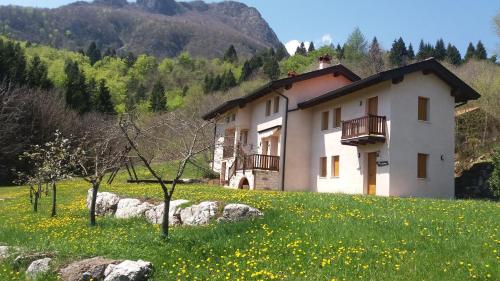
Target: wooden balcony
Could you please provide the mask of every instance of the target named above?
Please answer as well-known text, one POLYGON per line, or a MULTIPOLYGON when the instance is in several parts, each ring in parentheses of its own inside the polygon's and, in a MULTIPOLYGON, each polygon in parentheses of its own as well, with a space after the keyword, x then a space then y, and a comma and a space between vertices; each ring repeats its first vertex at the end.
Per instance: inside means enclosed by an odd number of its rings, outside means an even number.
POLYGON ((229 178, 236 174, 236 172, 241 170, 244 172, 248 170, 262 170, 275 171, 279 171, 279 156, 274 156, 258 154, 254 154, 250 155, 241 155, 237 157, 229 169, 229 178))
POLYGON ((345 145, 357 146, 362 145, 368 144, 381 143, 385 142, 386 138, 386 116, 381 116, 370 115, 346 121, 342 121, 342 130, 341 143, 345 145))

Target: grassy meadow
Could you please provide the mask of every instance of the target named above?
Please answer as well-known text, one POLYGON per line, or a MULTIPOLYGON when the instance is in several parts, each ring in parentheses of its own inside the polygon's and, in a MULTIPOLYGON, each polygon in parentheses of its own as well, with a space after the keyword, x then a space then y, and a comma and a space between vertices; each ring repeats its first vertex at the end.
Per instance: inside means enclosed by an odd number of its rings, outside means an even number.
MULTIPOLYGON (((17 187, 0 187, 0 244, 22 247, 30 251, 56 252, 55 268, 76 260, 96 256, 120 259, 140 259, 151 261, 156 269, 152 280, 469 280, 500 280, 500 204, 492 202, 386 198, 309 193, 290 193, 232 190, 206 185, 180 185, 175 195, 175 199, 188 199, 195 203, 204 200, 246 203, 261 209, 265 214, 263 218, 235 223, 214 223, 205 227, 177 227, 172 230, 170 240, 164 241, 159 238, 159 227, 148 223, 143 219, 118 220, 111 217, 98 218, 98 227, 89 227, 85 198, 89 185, 79 179, 58 184, 58 216, 50 219, 50 197, 42 197, 39 213, 32 213, 27 188, 17 187)), ((159 201, 162 197, 160 188, 153 184, 127 184, 122 173, 113 184, 101 186, 101 191, 111 191, 120 195, 159 201)), ((24 280, 25 267, 16 272, 11 265, 12 258, 0 263, 0 280, 24 280)), ((57 272, 42 277, 42 280, 57 280, 57 272)))

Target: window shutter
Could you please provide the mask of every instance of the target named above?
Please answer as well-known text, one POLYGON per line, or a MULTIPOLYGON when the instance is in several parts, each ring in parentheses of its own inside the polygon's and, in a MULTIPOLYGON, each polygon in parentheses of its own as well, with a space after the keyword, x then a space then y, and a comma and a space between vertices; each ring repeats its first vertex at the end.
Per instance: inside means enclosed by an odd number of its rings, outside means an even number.
POLYGON ((328 122, 329 120, 329 111, 324 111, 326 112, 322 112, 321 125, 321 130, 327 130, 329 126, 328 122))
POLYGON ((274 113, 278 113, 279 112, 279 108, 280 98, 281 97, 277 96, 274 99, 274 113))
POLYGON ((327 175, 327 157, 320 157, 320 177, 326 177, 327 175))
POLYGON ((270 116, 271 110, 271 100, 267 100, 266 102, 265 115, 266 116, 270 116))
POLYGON ((332 176, 337 177, 339 176, 339 156, 333 156, 332 159, 332 176))
POLYGON ((429 99, 424 97, 419 97, 418 100, 418 120, 423 121, 428 121, 428 103, 429 99))
POLYGON ((340 107, 335 109, 335 115, 334 113, 335 117, 333 118, 335 118, 334 122, 335 122, 334 124, 335 128, 341 127, 341 109, 340 107))
POLYGON ((420 178, 427 178, 427 163, 428 155, 419 153, 418 156, 418 164, 417 177, 420 178))

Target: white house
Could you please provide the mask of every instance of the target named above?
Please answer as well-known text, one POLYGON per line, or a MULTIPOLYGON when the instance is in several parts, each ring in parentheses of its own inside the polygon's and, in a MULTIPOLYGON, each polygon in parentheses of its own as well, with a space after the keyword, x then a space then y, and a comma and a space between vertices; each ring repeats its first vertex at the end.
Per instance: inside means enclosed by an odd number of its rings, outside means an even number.
POLYGON ((389 196, 404 196, 450 198, 454 197, 454 111, 456 107, 479 97, 478 93, 434 59, 430 59, 379 73, 362 79, 341 64, 329 66, 329 56, 320 58, 320 69, 310 72, 270 82, 249 95, 226 102, 203 116, 207 120, 212 119, 217 121, 215 136, 217 143, 225 143, 215 148, 212 168, 221 175, 221 182, 229 187, 291 191, 310 191, 389 196))

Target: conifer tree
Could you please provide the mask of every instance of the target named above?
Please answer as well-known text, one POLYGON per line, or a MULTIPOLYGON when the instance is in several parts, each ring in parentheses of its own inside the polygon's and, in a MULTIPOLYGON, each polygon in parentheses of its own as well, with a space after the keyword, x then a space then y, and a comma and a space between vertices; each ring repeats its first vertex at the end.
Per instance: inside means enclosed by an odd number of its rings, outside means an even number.
POLYGON ((445 44, 443 40, 444 39, 438 39, 436 43, 434 48, 434 52, 433 57, 438 60, 444 60, 446 57, 446 51, 445 44))
POLYGON ((446 50, 446 61, 451 64, 456 65, 462 64, 461 63, 462 61, 460 52, 459 51, 454 45, 452 45, 449 43, 446 50))
POLYGON ((315 47, 313 42, 311 41, 308 48, 308 53, 311 52, 315 51, 315 47))
POLYGON ((81 71, 77 62, 67 61, 65 68, 66 79, 65 88, 65 99, 68 106, 73 109, 81 113, 88 112, 91 108, 91 98, 89 93, 85 82, 85 78, 83 72, 81 71))
POLYGON ((234 45, 231 44, 227 50, 226 51, 224 55, 224 61, 231 62, 229 63, 234 63, 238 61, 238 58, 237 53, 235 49, 234 45))
POLYGON ((251 69, 249 61, 245 61, 245 63, 243 65, 240 77, 240 82, 248 80, 249 78, 252 74, 252 69, 251 69))
POLYGON ((162 112, 166 111, 167 107, 167 99, 165 94, 165 90, 161 82, 159 81, 154 84, 151 94, 150 103, 150 107, 151 111, 156 112, 162 112))
POLYGON ((43 63, 38 55, 35 55, 32 60, 27 72, 27 84, 29 87, 38 88, 47 90, 53 87, 52 82, 49 80, 47 66, 43 63))
POLYGON ((276 57, 279 62, 285 58, 289 57, 289 53, 288 52, 283 44, 280 44, 277 49, 276 52, 276 57))
POLYGON ((434 47, 429 43, 424 43, 423 39, 422 41, 421 39, 419 46, 419 50, 417 54, 417 60, 419 61, 424 60, 433 56, 434 54, 434 47))
POLYGON ((341 44, 337 44, 337 46, 335 50, 336 51, 336 55, 338 60, 342 60, 344 57, 344 48, 339 45, 341 44))
POLYGON ((92 42, 89 46, 86 53, 86 56, 89 57, 90 63, 92 65, 94 65, 97 61, 101 60, 101 53, 97 46, 95 42, 92 42))
POLYGON ((357 26, 349 36, 343 48, 344 50, 343 56, 344 56, 346 60, 354 62, 358 62, 362 60, 366 54, 368 44, 365 38, 360 29, 357 26))
POLYGON ((464 60, 467 61, 470 59, 475 57, 476 51, 476 50, 472 42, 470 42, 467 48, 466 53, 464 57, 464 60))
POLYGON ((304 56, 307 55, 307 50, 306 50, 304 42, 300 42, 302 43, 297 47, 295 54, 302 55, 304 56))
POLYGON ((479 60, 486 60, 487 58, 487 53, 485 48, 482 42, 479 40, 476 46, 475 52, 475 56, 474 57, 479 60))
POLYGON ((128 68, 132 67, 134 65, 137 59, 137 58, 132 52, 128 52, 126 56, 125 55, 124 60, 128 68))
POLYGON ((280 75, 280 70, 279 65, 276 59, 274 58, 269 60, 264 64, 263 68, 264 72, 269 78, 269 79, 274 80, 278 79, 280 75))
POLYGON ((407 53, 408 59, 413 61, 415 59, 415 55, 413 47, 411 43, 410 43, 408 47, 407 53))
POLYGON ((394 40, 392 47, 389 54, 389 59, 392 65, 397 66, 402 66, 406 64, 407 56, 407 50, 404 42, 401 36, 398 40, 394 40))
POLYGON ((223 73, 222 80, 221 89, 224 91, 226 91, 233 87, 234 87, 237 85, 236 80, 232 71, 230 70, 227 71, 223 73))
POLYGON ((380 46, 376 37, 374 37, 369 47, 367 58, 368 65, 372 73, 377 73, 383 71, 384 67, 383 54, 383 52, 380 46))
POLYGON ((108 88, 105 84, 105 80, 100 80, 97 90, 97 97, 95 105, 94 103, 94 108, 96 111, 108 114, 114 114, 116 113, 111 98, 111 94, 108 88))

